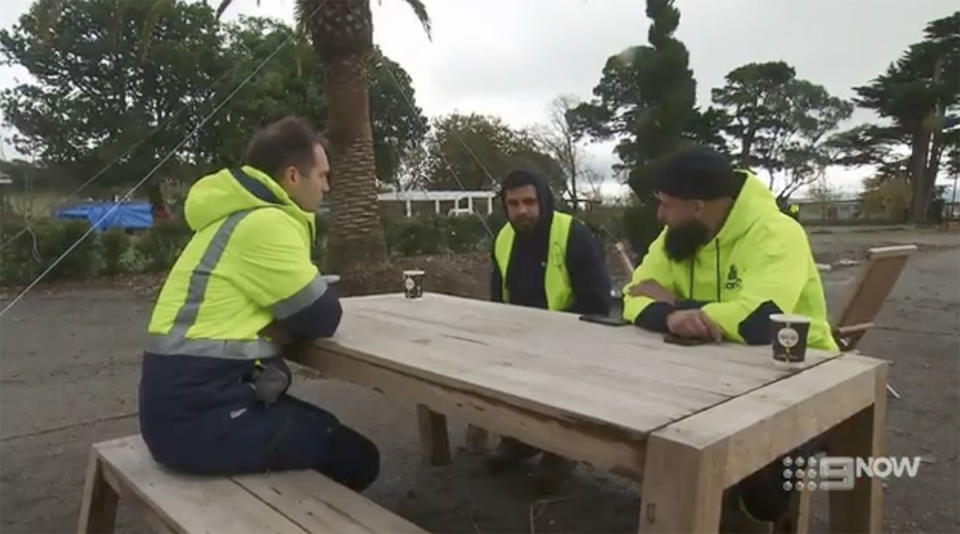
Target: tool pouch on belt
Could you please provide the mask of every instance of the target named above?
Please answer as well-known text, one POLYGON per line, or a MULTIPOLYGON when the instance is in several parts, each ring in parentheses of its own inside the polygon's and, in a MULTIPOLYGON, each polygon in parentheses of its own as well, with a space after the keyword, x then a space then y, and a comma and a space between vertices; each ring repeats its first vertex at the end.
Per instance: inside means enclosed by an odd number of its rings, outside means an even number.
POLYGON ((255 399, 268 405, 274 403, 288 388, 290 384, 290 376, 285 370, 277 366, 271 365, 263 365, 258 359, 251 375, 251 384, 255 392, 255 399))

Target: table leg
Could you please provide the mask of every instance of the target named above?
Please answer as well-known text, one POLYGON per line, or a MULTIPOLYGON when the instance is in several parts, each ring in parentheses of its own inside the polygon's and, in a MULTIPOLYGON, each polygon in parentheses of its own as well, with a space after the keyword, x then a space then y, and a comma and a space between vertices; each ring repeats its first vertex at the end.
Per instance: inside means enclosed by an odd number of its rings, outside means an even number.
MULTIPOLYGON (((876 374, 877 383, 874 404, 851 417, 833 429, 829 435, 828 454, 833 457, 848 457, 859 458, 879 457, 885 454, 884 434, 886 415, 886 399, 887 367, 879 367, 876 374)), ((829 492, 829 505, 831 531, 837 533, 867 533, 880 532, 882 525, 882 504, 883 490, 881 480, 875 477, 855 479, 854 488, 846 491, 836 490, 829 492)))
POLYGON ((470 454, 480 455, 488 452, 489 442, 489 432, 485 429, 468 423, 465 433, 465 450, 470 454))
POLYGON ((108 483, 104 473, 104 468, 98 453, 94 449, 91 453, 88 465, 78 527, 77 532, 81 534, 92 533, 110 533, 114 531, 118 500, 117 490, 108 483))
POLYGON ((714 448, 697 449, 686 444, 672 441, 666 437, 655 434, 648 439, 641 494, 639 532, 677 533, 684 532, 718 532, 722 508, 725 456, 714 448))
POLYGON ((789 510, 785 516, 773 524, 773 534, 808 534, 811 515, 811 508, 813 491, 802 491, 794 495, 791 501, 789 510))
POLYGON ((422 455, 425 460, 433 465, 446 465, 451 463, 451 458, 446 417, 441 414, 431 411, 426 405, 417 405, 418 428, 420 436, 422 455))

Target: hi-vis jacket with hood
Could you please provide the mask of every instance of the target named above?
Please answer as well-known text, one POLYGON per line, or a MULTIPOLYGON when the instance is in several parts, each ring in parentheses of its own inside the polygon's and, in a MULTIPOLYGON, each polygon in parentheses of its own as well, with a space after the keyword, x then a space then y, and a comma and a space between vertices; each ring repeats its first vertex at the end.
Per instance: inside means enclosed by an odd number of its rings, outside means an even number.
POLYGON ((587 314, 608 314, 610 306, 610 282, 601 248, 587 227, 570 215, 554 211, 554 199, 544 176, 530 174, 529 178, 536 189, 540 211, 537 227, 528 235, 518 235, 509 223, 503 226, 494 241, 491 257, 491 300, 536 308, 587 314))
POLYGON ((670 260, 664 249, 665 229, 653 243, 627 288, 638 282, 652 280, 674 293, 679 300, 673 305, 655 302, 651 298, 624 296, 623 319, 649 329, 666 332, 666 316, 676 309, 699 308, 722 329, 725 340, 758 345, 770 342, 770 315, 776 313, 794 313, 811 317, 808 347, 828 350, 838 350, 830 330, 822 285, 805 232, 797 222, 779 210, 772 194, 756 176, 741 171, 744 183, 722 228, 710 242, 700 248, 692 258, 679 262, 670 260))
POLYGON ((341 312, 339 303, 333 294, 324 299, 329 289, 310 259, 311 244, 315 237, 315 216, 298 208, 279 185, 267 175, 251 167, 223 171, 200 179, 189 191, 184 210, 186 222, 195 233, 173 267, 158 298, 149 326, 150 339, 147 352, 164 355, 184 355, 247 360, 277 356, 280 349, 257 333, 276 319, 296 338, 313 338, 331 335, 338 324, 341 312))
POLYGON ((273 179, 252 167, 220 171, 201 179, 190 189, 185 206, 185 220, 195 233, 172 269, 160 293, 149 324, 149 340, 144 356, 139 396, 141 427, 149 444, 170 432, 219 432, 219 414, 230 407, 245 408, 254 401, 254 391, 248 382, 256 364, 278 368, 291 378, 278 345, 258 335, 267 324, 277 321, 294 337, 305 340, 334 334, 343 312, 335 292, 325 284, 309 257, 315 233, 314 215, 299 209, 273 179))

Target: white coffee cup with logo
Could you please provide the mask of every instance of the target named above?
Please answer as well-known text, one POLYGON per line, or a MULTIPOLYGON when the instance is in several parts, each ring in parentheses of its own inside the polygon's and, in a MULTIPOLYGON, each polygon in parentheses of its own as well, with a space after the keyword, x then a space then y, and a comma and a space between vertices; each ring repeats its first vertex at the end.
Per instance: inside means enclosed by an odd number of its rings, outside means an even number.
POLYGON ((423 297, 423 283, 425 275, 425 271, 421 270, 405 270, 403 274, 404 292, 407 299, 417 299, 423 297))
POLYGON ((806 316, 791 314, 770 314, 773 355, 775 360, 790 362, 804 362, 811 320, 806 316))

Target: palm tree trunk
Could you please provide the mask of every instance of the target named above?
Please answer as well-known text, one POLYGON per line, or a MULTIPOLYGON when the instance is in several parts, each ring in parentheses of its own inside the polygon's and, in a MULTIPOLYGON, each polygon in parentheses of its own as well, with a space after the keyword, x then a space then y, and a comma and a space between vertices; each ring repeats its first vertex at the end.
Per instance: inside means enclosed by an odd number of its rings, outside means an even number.
POLYGON ((331 162, 332 178, 331 190, 333 218, 332 232, 329 243, 330 265, 335 272, 343 274, 360 269, 364 265, 383 263, 386 259, 386 250, 377 197, 377 183, 369 107, 366 53, 359 53, 330 58, 325 62, 329 131, 332 148, 331 162))

